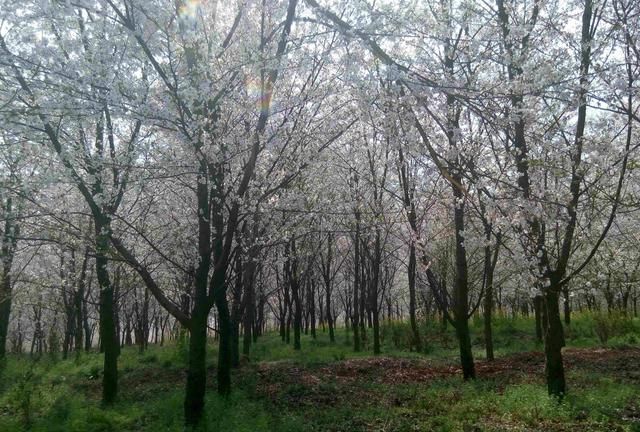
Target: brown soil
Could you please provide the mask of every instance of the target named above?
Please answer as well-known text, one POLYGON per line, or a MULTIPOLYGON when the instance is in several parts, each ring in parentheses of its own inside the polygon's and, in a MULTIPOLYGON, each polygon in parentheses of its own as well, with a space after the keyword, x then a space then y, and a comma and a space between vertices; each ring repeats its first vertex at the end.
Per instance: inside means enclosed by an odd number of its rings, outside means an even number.
MULTIPOLYGON (((258 380, 257 391, 261 396, 265 396, 274 401, 291 402, 297 404, 326 403, 331 404, 344 397, 375 397, 370 394, 364 395, 353 394, 355 386, 342 384, 385 384, 390 385, 426 382, 450 377, 461 376, 461 369, 455 365, 435 365, 426 360, 419 360, 383 357, 353 359, 336 362, 321 368, 308 368, 284 362, 270 363, 261 363, 257 368, 258 380)), ((600 372, 617 379, 631 380, 640 384, 640 348, 628 348, 624 349, 564 349, 565 371, 579 370, 600 372)), ((544 379, 544 354, 540 352, 525 352, 502 357, 490 362, 482 360, 476 362, 476 372, 479 379, 494 379, 499 382, 499 388, 510 383, 535 381, 542 383, 544 379)))

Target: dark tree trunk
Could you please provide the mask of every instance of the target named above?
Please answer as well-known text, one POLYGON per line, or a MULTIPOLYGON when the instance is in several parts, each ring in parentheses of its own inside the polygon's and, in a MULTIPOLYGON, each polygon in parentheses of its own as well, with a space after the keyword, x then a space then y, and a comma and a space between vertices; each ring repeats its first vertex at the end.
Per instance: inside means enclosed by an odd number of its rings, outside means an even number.
MULTIPOLYGON (((184 405, 185 423, 187 427, 195 427, 201 422, 204 408, 204 399, 206 383, 206 350, 208 317, 211 306, 207 295, 208 277, 211 267, 211 227, 210 194, 207 179, 207 167, 205 162, 201 160, 199 168, 198 183, 196 191, 196 197, 198 205, 198 253, 199 261, 193 277, 193 305, 188 329, 190 333, 188 366, 184 405)), ((188 295, 184 295, 182 307, 188 310, 188 295)))
MULTIPOLYGON (((408 270, 409 298, 409 315, 412 334, 411 349, 415 348, 418 352, 422 351, 422 342, 417 324, 416 313, 416 249, 415 240, 418 236, 418 231, 417 220, 414 201, 414 190, 410 182, 410 176, 402 147, 399 150, 399 160, 400 164, 399 177, 403 193, 403 204, 407 215, 407 219, 412 232, 413 237, 409 240, 409 257, 408 270)), ((388 320, 391 320, 391 307, 389 306, 388 320)))
POLYGON ((88 258, 88 249, 84 255, 81 270, 77 284, 77 289, 74 295, 73 302, 73 306, 75 310, 75 315, 76 321, 75 346, 76 358, 78 358, 83 348, 83 307, 86 283, 86 274, 88 258))
MULTIPOLYGON (((254 271, 247 269, 245 274, 246 276, 244 284, 245 288, 245 300, 243 332, 243 355, 249 356, 252 338, 255 311, 254 288, 254 271)), ((251 266, 255 268, 255 263, 251 264, 247 264, 247 267, 251 266)))
POLYGON ((415 243, 412 239, 409 246, 408 282, 409 284, 409 315, 412 334, 412 349, 414 346, 417 352, 422 351, 422 342, 417 324, 416 313, 416 258, 415 243))
POLYGON ((239 347, 240 327, 240 321, 242 318, 242 306, 241 308, 243 286, 242 283, 242 260, 239 252, 236 258, 235 269, 235 275, 236 279, 233 294, 233 300, 231 313, 232 319, 232 343, 231 341, 232 348, 232 367, 236 369, 239 365, 240 355, 239 347))
POLYGON ((543 303, 543 297, 540 295, 536 295, 533 300, 534 304, 535 318, 535 322, 536 340, 541 343, 543 339, 543 327, 542 323, 543 303))
MULTIPOLYGON (((456 264, 455 287, 454 291, 455 303, 454 308, 456 333, 459 341, 461 365, 464 379, 475 379, 475 369, 471 343, 470 332, 468 322, 469 305, 468 294, 468 270, 466 252, 463 235, 464 229, 464 197, 461 190, 454 185, 453 187, 455 200, 458 202, 454 209, 454 219, 456 232, 455 236, 456 240, 456 264)), ((462 179, 457 179, 460 185, 462 179)))
POLYGON ((563 294, 564 317, 564 321, 566 325, 570 325, 571 323, 571 311, 570 300, 569 291, 567 287, 565 286, 566 287, 562 290, 563 294))
POLYGON ((204 401, 206 382, 206 350, 207 330, 208 310, 204 304, 196 302, 191 317, 187 378, 184 405, 185 422, 187 426, 195 426, 199 424, 202 418, 204 409, 204 401))
POLYGON ((354 241, 354 270, 353 293, 353 304, 352 308, 353 328, 353 335, 354 351, 358 352, 361 350, 360 329, 359 299, 360 283, 360 278, 361 274, 360 267, 360 213, 358 209, 355 212, 356 226, 354 241))
POLYGON ((299 281, 296 279, 291 281, 291 288, 293 297, 294 311, 293 329, 294 331, 294 350, 301 350, 301 341, 302 319, 302 305, 300 297, 299 288, 299 281))
POLYGON ((316 311, 315 307, 316 287, 316 283, 312 274, 309 278, 309 283, 310 293, 308 302, 309 308, 310 332, 313 339, 317 339, 316 328, 316 311))
MULTIPOLYGON (((253 329, 252 336, 254 345, 257 342, 257 338, 262 335, 262 333, 264 326, 264 313, 265 299, 262 285, 261 285, 257 302, 257 311, 255 306, 254 311, 253 329)), ((255 296, 255 285, 254 286, 254 298, 255 296)), ((255 278, 253 283, 255 284, 255 278)))
POLYGON ((12 199, 8 197, 4 205, 4 215, 5 219, 0 258, 2 267, 2 278, 0 288, 0 375, 3 371, 6 363, 6 346, 12 303, 12 289, 11 268, 13 261, 19 230, 12 213, 12 199))
POLYGON ((224 288, 225 274, 223 270, 214 272, 215 283, 214 294, 215 304, 218 312, 219 328, 219 346, 217 376, 218 394, 224 396, 228 396, 231 391, 231 322, 226 292, 224 288))
POLYGON ((329 339, 331 343, 335 343, 334 318, 332 312, 332 304, 331 300, 332 286, 332 271, 333 251, 332 247, 333 241, 333 235, 328 233, 327 240, 327 253, 326 262, 321 259, 322 269, 322 274, 325 287, 325 311, 324 315, 327 323, 329 334, 329 339))
POLYGON ((117 363, 120 350, 116 332, 115 315, 115 305, 113 288, 110 281, 107 267, 108 263, 107 255, 109 246, 109 239, 110 223, 109 218, 103 217, 94 217, 96 249, 95 251, 96 273, 100 291, 100 337, 104 354, 103 386, 102 401, 105 405, 112 405, 116 400, 118 388, 118 372, 117 363))
POLYGON ((282 304, 281 310, 281 314, 279 318, 279 322, 280 326, 279 330, 282 342, 286 342, 286 315, 287 317, 286 301, 283 301, 282 304))
POLYGON ((487 360, 492 361, 494 360, 493 338, 492 327, 493 294, 493 275, 487 275, 487 284, 485 288, 484 309, 484 333, 486 356, 487 360))
POLYGON ((545 359, 546 357, 545 371, 548 390, 549 394, 557 397, 562 398, 566 392, 566 385, 564 371, 562 354, 561 350, 564 345, 564 334, 559 309, 559 291, 558 287, 553 285, 546 290, 544 297, 543 319, 544 325, 545 359))
POLYGON ((379 310, 378 299, 380 287, 380 270, 382 258, 382 250, 380 229, 376 227, 376 232, 374 248, 373 261, 371 266, 372 273, 370 283, 370 300, 369 304, 372 317, 373 339, 373 349, 375 355, 380 354, 381 350, 380 341, 380 333, 379 310))
MULTIPOLYGON (((498 234, 496 244, 492 254, 490 245, 485 246, 485 279, 484 316, 484 331, 486 355, 488 361, 494 360, 493 338, 492 329, 492 319, 494 300, 493 296, 494 288, 494 274, 499 252, 500 240, 500 235, 498 234)), ((491 237, 491 225, 486 225, 485 230, 486 240, 489 241, 491 237)))
POLYGON ((334 318, 331 309, 331 291, 329 288, 326 292, 326 313, 325 313, 328 329, 330 342, 335 344, 334 318))
POLYGON ((12 302, 12 288, 10 274, 6 264, 3 269, 2 290, 0 293, 0 374, 3 370, 6 362, 6 345, 12 302))
POLYGON ((296 248, 295 239, 291 239, 287 245, 285 253, 286 259, 285 264, 286 282, 291 291, 293 312, 294 348, 296 350, 301 350, 301 337, 303 313, 302 310, 302 303, 300 295, 300 283, 298 267, 298 258, 296 255, 296 248))

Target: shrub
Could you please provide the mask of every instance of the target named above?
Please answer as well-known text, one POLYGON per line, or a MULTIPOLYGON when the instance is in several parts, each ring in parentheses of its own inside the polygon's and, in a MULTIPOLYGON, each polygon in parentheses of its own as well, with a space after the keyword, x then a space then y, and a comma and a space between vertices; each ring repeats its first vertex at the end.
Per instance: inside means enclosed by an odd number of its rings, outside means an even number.
POLYGON ((37 385, 37 377, 31 368, 19 378, 14 388, 11 397, 9 398, 11 407, 19 414, 21 423, 25 429, 29 429, 32 423, 32 397, 37 385))
POLYGON ((96 364, 95 364, 90 367, 90 368, 87 375, 88 375, 88 379, 93 380, 98 379, 100 375, 101 369, 100 365, 96 364))
POLYGON ((144 356, 139 359, 139 362, 143 364, 147 364, 156 363, 158 360, 158 358, 156 354, 151 354, 144 356))
POLYGON ((611 313, 596 313, 593 318, 594 331, 602 344, 606 344, 610 338, 621 336, 634 332, 633 321, 626 315, 620 312, 615 312, 611 313))

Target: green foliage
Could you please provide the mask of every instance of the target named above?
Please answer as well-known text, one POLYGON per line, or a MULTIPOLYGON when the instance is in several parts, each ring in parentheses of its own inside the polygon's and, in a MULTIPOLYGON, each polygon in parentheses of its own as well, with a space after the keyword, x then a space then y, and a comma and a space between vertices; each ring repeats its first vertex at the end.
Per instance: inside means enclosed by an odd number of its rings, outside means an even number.
POLYGON ((621 312, 615 311, 616 312, 604 313, 597 313, 593 315, 593 322, 594 330, 601 344, 607 344, 610 338, 615 337, 619 337, 629 335, 633 335, 636 331, 632 318, 629 317, 621 312))
POLYGON ((33 369, 30 369, 19 378, 13 390, 13 394, 8 398, 11 402, 10 407, 12 407, 21 420, 22 426, 28 428, 32 422, 32 398, 33 394, 37 389, 36 382, 38 378, 36 374, 34 374, 33 369))
POLYGON ((54 362, 58 360, 61 344, 60 338, 58 332, 53 325, 49 334, 48 339, 49 353, 50 359, 54 362))
POLYGON ((143 355, 145 356, 140 357, 139 362, 143 364, 149 364, 156 363, 158 362, 158 358, 156 354, 150 353, 152 354, 143 355))

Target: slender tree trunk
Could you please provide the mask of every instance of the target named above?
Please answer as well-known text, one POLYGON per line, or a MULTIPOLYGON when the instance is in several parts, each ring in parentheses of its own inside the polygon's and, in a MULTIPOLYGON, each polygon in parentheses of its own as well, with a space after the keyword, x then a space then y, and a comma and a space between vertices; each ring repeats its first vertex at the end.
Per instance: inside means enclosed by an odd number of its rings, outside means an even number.
POLYGON ((301 350, 301 343, 300 338, 301 336, 303 315, 300 288, 300 282, 298 268, 298 258, 296 255, 296 246, 295 239, 291 239, 287 245, 285 255, 286 255, 285 270, 287 283, 291 291, 293 312, 294 350, 301 350))
POLYGON ((332 304, 331 300, 332 286, 332 271, 333 251, 332 247, 333 243, 333 235, 328 233, 327 240, 327 256, 326 263, 323 262, 323 278, 325 286, 325 317, 328 327, 330 343, 335 343, 334 317, 332 313, 332 304))
POLYGON ((255 257, 251 257, 249 261, 245 264, 244 283, 244 318, 243 351, 243 355, 249 356, 252 339, 253 326, 255 319, 255 301, 254 297, 255 279, 255 272, 256 266, 255 257))
POLYGON ((352 310, 353 324, 353 335, 354 351, 357 352, 361 350, 360 329, 359 299, 360 283, 360 238, 360 213, 357 209, 355 213, 356 223, 356 230, 354 240, 354 270, 353 293, 353 306, 352 310))
POLYGON ((3 370, 6 362, 6 345, 12 302, 12 284, 9 271, 10 271, 5 264, 3 267, 3 275, 0 296, 0 374, 3 370))
POLYGON ((486 356, 487 360, 492 361, 494 360, 493 338, 492 327, 493 294, 493 275, 487 275, 486 287, 485 287, 484 310, 484 332, 486 356))
POLYGON ((302 319, 302 306, 299 293, 298 280, 292 282, 292 289, 294 308, 294 320, 293 324, 294 336, 294 350, 301 350, 301 341, 302 319))
POLYGON ((231 391, 231 321, 225 287, 225 272, 224 267, 216 269, 213 276, 214 289, 213 290, 215 303, 218 314, 218 318, 219 324, 218 328, 219 338, 219 345, 217 375, 218 394, 225 397, 229 395, 231 391))
MULTIPOLYGON (((497 262, 500 244, 500 236, 499 234, 492 254, 490 245, 485 246, 485 287, 484 310, 484 329, 486 356, 489 361, 494 360, 493 338, 492 329, 492 318, 494 302, 494 286, 493 288, 495 267, 497 262)), ((489 241, 491 237, 491 227, 486 225, 486 240, 489 241)))
POLYGON ((310 311, 309 321, 310 319, 310 332, 313 339, 317 339, 316 328, 316 312, 315 305, 316 289, 315 280, 312 274, 309 278, 310 296, 308 304, 310 311))
POLYGON ((240 254, 237 255, 235 266, 235 272, 236 280, 233 295, 232 312, 231 310, 232 320, 232 367, 236 369, 239 365, 240 353, 239 349, 240 327, 240 321, 242 318, 242 306, 241 308, 243 286, 242 283, 242 260, 240 254))
MULTIPOLYGON (((464 229, 464 214, 463 195, 457 186, 453 186, 455 199, 458 203, 454 207, 454 218, 456 233, 456 269, 454 294, 455 298, 454 312, 455 316, 455 328, 459 343, 461 364, 464 380, 475 379, 475 369, 471 343, 470 332, 468 322, 468 270, 466 252, 463 235, 464 229)), ((460 185, 462 179, 458 179, 460 185)))
POLYGON ((564 321, 566 325, 570 325, 571 323, 571 311, 570 300, 569 291, 567 287, 565 286, 566 287, 562 290, 563 294, 564 317, 564 321))
POLYGON ((422 351, 422 342, 417 324, 416 311, 416 257, 415 242, 411 239, 409 247, 408 281, 409 285, 409 315, 412 334, 412 349, 414 346, 417 352, 422 351))
POLYGON ((82 351, 83 345, 83 317, 82 319, 83 311, 84 285, 84 274, 81 274, 78 289, 74 296, 74 303, 76 324, 75 325, 76 329, 75 336, 75 353, 77 359, 82 351))
POLYGON ((185 393, 184 407, 185 423, 188 426, 195 426, 199 424, 202 418, 204 409, 204 400, 206 384, 206 350, 207 330, 208 310, 204 304, 197 301, 191 316, 187 378, 185 393))
POLYGON ((3 371, 6 363, 6 346, 12 303, 12 287, 11 268, 17 243, 17 238, 19 234, 19 229, 15 222, 13 212, 12 198, 8 198, 4 204, 4 213, 5 221, 0 256, 2 268, 2 278, 0 286, 0 375, 3 371))
POLYGON ((543 339, 543 327, 542 323, 543 319, 542 320, 543 308, 543 297, 540 295, 536 295, 533 300, 534 304, 535 318, 535 322, 536 340, 541 343, 543 339))
POLYGON ((113 288, 110 281, 107 267, 108 263, 107 255, 109 246, 109 237, 110 223, 108 217, 94 217, 96 249, 95 251, 96 273, 100 289, 100 334, 104 355, 103 385, 102 402, 106 405, 110 405, 115 402, 118 390, 118 371, 117 364, 120 351, 116 330, 115 317, 115 305, 113 288))
POLYGON ((280 328, 279 329, 282 342, 286 342, 286 315, 287 317, 286 303, 284 300, 283 303, 281 310, 281 315, 279 319, 280 328))
POLYGON ((331 310, 331 290, 327 288, 326 293, 326 318, 328 329, 330 342, 335 344, 335 340, 334 319, 331 310))

